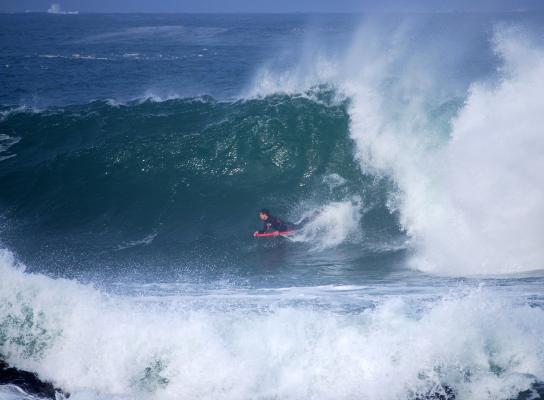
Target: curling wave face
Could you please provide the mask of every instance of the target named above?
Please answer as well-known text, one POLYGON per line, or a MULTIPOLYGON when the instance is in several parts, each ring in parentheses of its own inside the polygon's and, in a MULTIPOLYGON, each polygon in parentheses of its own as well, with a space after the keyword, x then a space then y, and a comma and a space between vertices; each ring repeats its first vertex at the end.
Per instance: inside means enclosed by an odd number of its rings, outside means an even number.
POLYGON ((149 101, 115 104, 100 102, 41 111, 6 107, 0 130, 18 133, 17 139, 6 139, 0 181, 5 190, 0 195, 0 203, 6 223, 2 239, 10 246, 20 249, 32 264, 63 273, 72 268, 74 252, 82 256, 90 269, 107 259, 116 264, 179 266, 180 257, 194 269, 194 259, 200 259, 201 265, 240 264, 240 254, 247 254, 252 262, 261 257, 250 233, 260 226, 256 212, 259 207, 268 206, 276 213, 294 222, 310 212, 320 214, 295 240, 307 242, 310 250, 331 249, 343 244, 363 244, 371 253, 403 241, 404 234, 398 229, 395 216, 388 211, 386 200, 389 182, 362 173, 353 157, 354 148, 348 130, 347 100, 340 99, 332 88, 321 87, 300 95, 275 95, 260 99, 221 103, 209 97, 158 102, 149 101))

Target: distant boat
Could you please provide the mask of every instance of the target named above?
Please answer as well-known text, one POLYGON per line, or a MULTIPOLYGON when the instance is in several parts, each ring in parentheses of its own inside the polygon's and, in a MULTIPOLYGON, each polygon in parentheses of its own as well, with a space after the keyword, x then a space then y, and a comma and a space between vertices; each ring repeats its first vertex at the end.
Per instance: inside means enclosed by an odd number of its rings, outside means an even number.
POLYGON ((63 11, 58 3, 53 3, 47 11, 47 13, 54 14, 77 14, 80 12, 76 11, 63 11))

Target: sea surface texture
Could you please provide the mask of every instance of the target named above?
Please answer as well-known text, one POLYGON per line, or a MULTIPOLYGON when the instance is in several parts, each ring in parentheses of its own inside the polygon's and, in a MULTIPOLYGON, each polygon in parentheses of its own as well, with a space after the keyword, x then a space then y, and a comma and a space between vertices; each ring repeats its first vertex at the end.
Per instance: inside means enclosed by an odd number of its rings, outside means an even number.
MULTIPOLYGON (((180 399, 225 400, 414 400, 418 399, 501 400, 544 399, 544 13, 517 12, 500 14, 260 15, 70 15, 37 13, 0 15, 0 358, 12 368, 30 372, 76 400, 180 399), (288 238, 253 238, 253 232, 263 226, 256 213, 263 207, 293 224, 309 217, 309 223, 288 238)), ((22 384, 0 384, 0 399, 33 399, 22 384)))

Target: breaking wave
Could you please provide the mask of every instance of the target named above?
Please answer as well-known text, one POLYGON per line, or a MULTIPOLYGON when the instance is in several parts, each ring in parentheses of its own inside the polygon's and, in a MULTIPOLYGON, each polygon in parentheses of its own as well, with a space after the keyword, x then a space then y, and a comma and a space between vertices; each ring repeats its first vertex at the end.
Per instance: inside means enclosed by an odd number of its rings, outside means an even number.
MULTIPOLYGON (((218 399, 260 398, 319 399, 357 398, 366 399, 416 398, 435 393, 452 393, 461 399, 509 399, 532 389, 532 385, 544 379, 544 352, 541 336, 544 314, 541 308, 516 301, 491 289, 473 288, 459 289, 443 296, 419 299, 408 296, 369 298, 352 287, 347 293, 348 297, 359 296, 360 309, 347 313, 341 309, 321 309, 310 303, 301 303, 296 294, 285 297, 281 291, 231 291, 227 297, 204 293, 137 297, 112 296, 71 281, 25 273, 22 265, 17 265, 9 252, 2 250, 0 269, 0 351, 11 365, 37 373, 39 377, 71 393, 73 398, 150 396, 160 399, 187 397, 218 399)), ((342 290, 333 290, 326 304, 333 304, 345 295, 342 290)))

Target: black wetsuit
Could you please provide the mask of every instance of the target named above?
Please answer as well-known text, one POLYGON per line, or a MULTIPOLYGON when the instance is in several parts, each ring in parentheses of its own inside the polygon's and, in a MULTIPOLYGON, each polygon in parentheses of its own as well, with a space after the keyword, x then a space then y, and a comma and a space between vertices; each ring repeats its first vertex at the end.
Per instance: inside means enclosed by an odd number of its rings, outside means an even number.
POLYGON ((260 233, 279 231, 285 231, 292 230, 293 228, 292 224, 285 222, 281 219, 280 218, 269 215, 268 219, 264 221, 264 224, 263 229, 258 231, 260 233))

